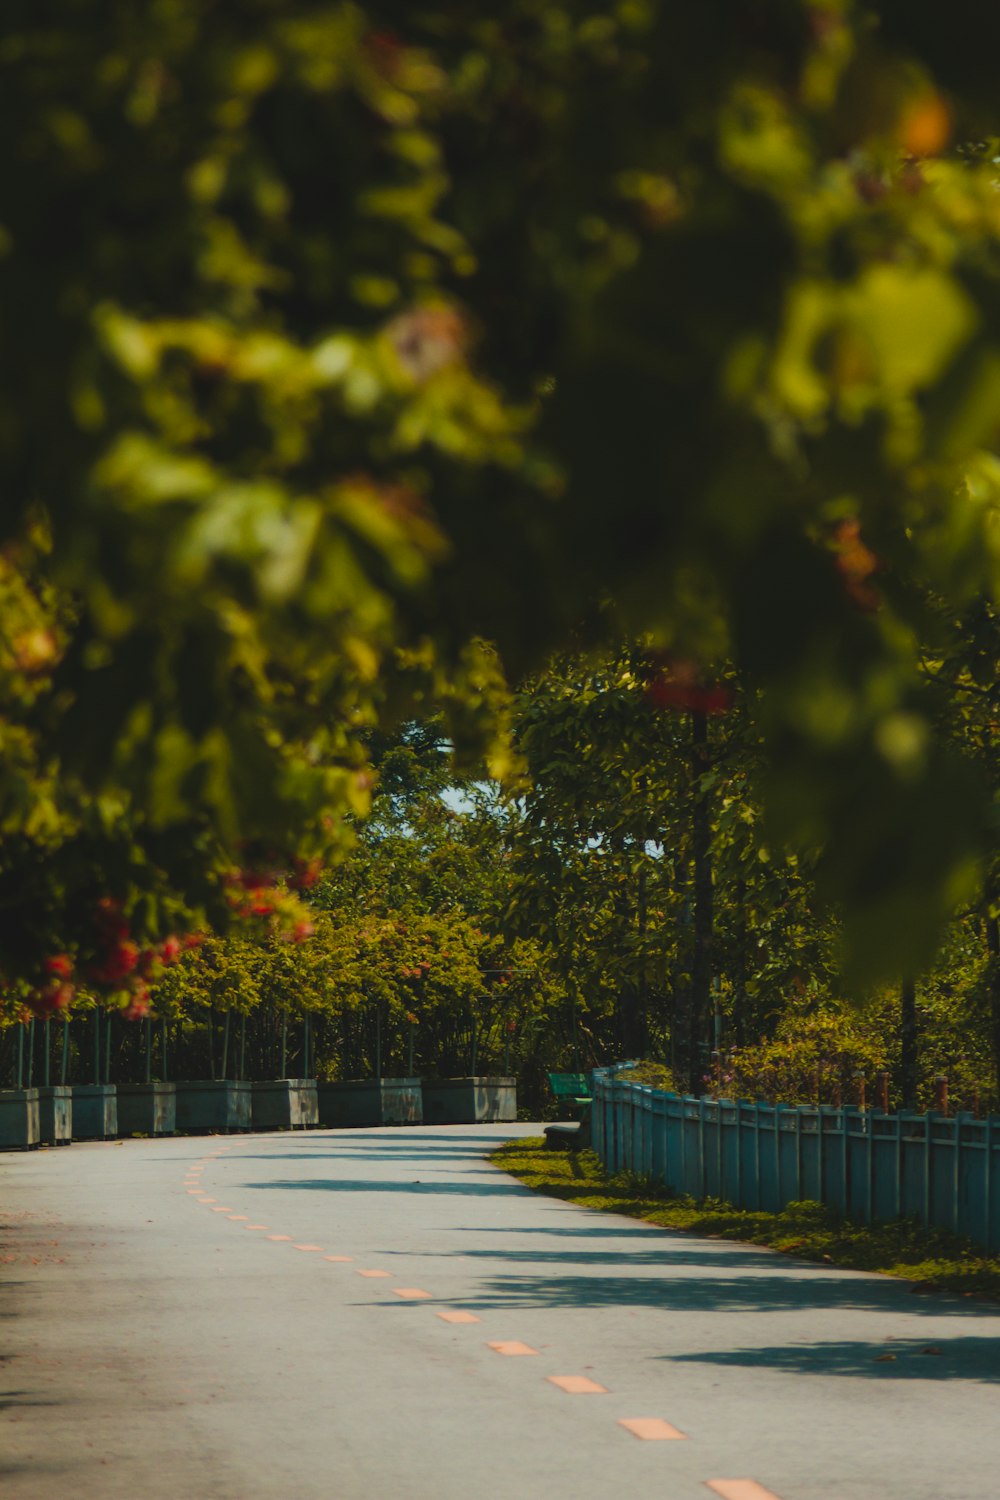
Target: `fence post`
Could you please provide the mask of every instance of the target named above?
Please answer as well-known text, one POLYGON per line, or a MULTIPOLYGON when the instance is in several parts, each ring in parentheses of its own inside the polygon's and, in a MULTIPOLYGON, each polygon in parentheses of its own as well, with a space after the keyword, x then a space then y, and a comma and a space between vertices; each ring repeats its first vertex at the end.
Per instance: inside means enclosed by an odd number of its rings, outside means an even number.
POLYGON ((924 1163, 923 1222, 925 1227, 929 1227, 931 1212, 932 1157, 932 1114, 928 1111, 925 1115, 925 1158, 924 1163))
POLYGON ((755 1150, 755 1168, 756 1174, 755 1197, 755 1209, 760 1210, 762 1206, 762 1184, 761 1179, 762 1173, 760 1127, 760 1101, 754 1102, 755 1150))
POLYGON ((698 1098, 698 1155, 700 1196, 703 1200, 706 1196, 707 1183, 706 1176, 705 1127, 705 1100, 703 1095, 698 1098))

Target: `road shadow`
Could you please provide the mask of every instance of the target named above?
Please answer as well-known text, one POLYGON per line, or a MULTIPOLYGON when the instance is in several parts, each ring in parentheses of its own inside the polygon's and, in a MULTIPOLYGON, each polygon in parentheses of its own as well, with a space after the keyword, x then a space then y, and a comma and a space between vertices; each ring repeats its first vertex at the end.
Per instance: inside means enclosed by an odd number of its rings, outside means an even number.
MULTIPOLYGON (((243 1162, 251 1160, 271 1161, 290 1160, 308 1161, 327 1160, 331 1161, 352 1160, 370 1161, 374 1158, 386 1159, 389 1153, 381 1152, 345 1150, 328 1150, 246 1153, 241 1153, 228 1158, 234 1162, 243 1162)), ((456 1158, 466 1160, 485 1159, 485 1154, 471 1152, 465 1149, 446 1148, 434 1151, 426 1150, 392 1150, 391 1160, 412 1159, 430 1163, 447 1158, 456 1158)))
POLYGON ((11 1409, 36 1408, 54 1408, 63 1405, 60 1401, 35 1398, 29 1391, 0 1391, 0 1411, 5 1411, 11 1409))
POLYGON ((543 1267, 577 1265, 583 1267, 621 1266, 636 1269, 649 1268, 669 1272, 672 1268, 692 1266, 748 1269, 764 1273, 773 1272, 775 1260, 753 1251, 693 1251, 665 1244, 618 1250, 611 1248, 600 1250, 576 1249, 571 1251, 538 1249, 470 1249, 442 1252, 448 1256, 460 1255, 464 1259, 502 1260, 506 1263, 536 1265, 543 1267))
MULTIPOLYGON (((687 1270, 672 1276, 669 1255, 659 1261, 660 1274, 610 1275, 596 1270, 592 1275, 509 1275, 488 1280, 467 1306, 483 1309, 531 1309, 628 1307, 671 1311, 765 1313, 829 1310, 859 1311, 899 1316, 989 1318, 997 1328, 996 1350, 1000 1353, 1000 1318, 995 1310, 957 1298, 914 1296, 904 1283, 881 1278, 853 1277, 807 1268, 785 1274, 775 1272, 772 1260, 765 1275, 752 1269, 737 1275, 711 1274, 711 1263, 704 1257, 688 1261, 689 1266, 703 1265, 709 1274, 700 1276, 687 1270)), ((630 1255, 621 1258, 630 1267, 636 1263, 630 1255)))
MULTIPOLYGON (((649 1239, 651 1235, 689 1239, 690 1235, 685 1231, 673 1230, 664 1225, 616 1223, 620 1216, 608 1213, 606 1224, 592 1227, 572 1226, 549 1227, 545 1226, 491 1226, 484 1229, 460 1226, 451 1232, 500 1235, 539 1235, 566 1238, 598 1238, 613 1237, 618 1238, 649 1239)), ((741 1248, 738 1242, 732 1242, 736 1252, 741 1248)))
POLYGON ((727 1368, 769 1370, 800 1375, 848 1376, 884 1380, 960 1380, 994 1383, 1000 1382, 1000 1337, 965 1335, 928 1341, 895 1339, 882 1342, 844 1341, 781 1345, 656 1357, 674 1364, 696 1364, 727 1368))
MULTIPOLYGON (((321 1178, 240 1183, 238 1187, 251 1190, 312 1191, 351 1193, 406 1193, 439 1194, 454 1196, 505 1196, 530 1194, 531 1190, 518 1183, 507 1181, 500 1182, 486 1181, 464 1182, 441 1181, 425 1182, 420 1181, 406 1182, 381 1180, 321 1178)), ((238 1191, 235 1185, 226 1191, 238 1191)))
POLYGON ((512 1136, 503 1124, 484 1125, 468 1128, 474 1132, 463 1136, 459 1126, 436 1126, 437 1133, 428 1133, 423 1127, 322 1127, 316 1130, 294 1132, 297 1144, 305 1145, 315 1141, 317 1146, 327 1146, 339 1140, 380 1152, 386 1150, 407 1149, 414 1143, 431 1145, 438 1149, 447 1149, 445 1143, 452 1143, 467 1152, 480 1148, 493 1149, 498 1145, 521 1137, 512 1136))

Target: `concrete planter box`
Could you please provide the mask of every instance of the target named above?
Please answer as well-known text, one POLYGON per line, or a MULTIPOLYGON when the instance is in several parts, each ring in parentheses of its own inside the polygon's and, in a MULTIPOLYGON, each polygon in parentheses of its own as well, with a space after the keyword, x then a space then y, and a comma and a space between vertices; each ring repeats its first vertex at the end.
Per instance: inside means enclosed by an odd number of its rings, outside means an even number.
POLYGON ((488 1077, 483 1076, 453 1079, 423 1081, 424 1118, 427 1124, 452 1124, 498 1122, 514 1122, 517 1117, 516 1079, 512 1077, 488 1077))
POLYGON ((252 1082, 252 1123, 255 1130, 306 1128, 318 1125, 319 1119, 317 1084, 314 1080, 283 1079, 252 1082))
POLYGON ((70 1086, 59 1085, 55 1086, 42 1086, 38 1087, 40 1141, 50 1145, 66 1145, 72 1142, 73 1104, 73 1090, 70 1086))
POLYGON ((334 1127, 421 1124, 423 1119, 421 1081, 415 1077, 389 1079, 319 1083, 318 1089, 319 1121, 321 1125, 334 1127))
POLYGON ((73 1085, 72 1116, 73 1136, 75 1140, 99 1139, 103 1140, 116 1137, 118 1133, 117 1098, 116 1086, 109 1084, 73 1085))
POLYGON ((172 1135, 177 1129, 177 1111, 176 1084, 169 1082, 149 1082, 151 1083, 118 1085, 118 1133, 122 1136, 137 1134, 148 1136, 172 1135))
POLYGON ((0 1150, 24 1149, 37 1146, 40 1139, 38 1088, 15 1090, 0 1090, 0 1150))
POLYGON ((250 1130, 252 1122, 252 1087, 249 1081, 199 1081, 176 1083, 176 1128, 183 1132, 200 1132, 250 1130))

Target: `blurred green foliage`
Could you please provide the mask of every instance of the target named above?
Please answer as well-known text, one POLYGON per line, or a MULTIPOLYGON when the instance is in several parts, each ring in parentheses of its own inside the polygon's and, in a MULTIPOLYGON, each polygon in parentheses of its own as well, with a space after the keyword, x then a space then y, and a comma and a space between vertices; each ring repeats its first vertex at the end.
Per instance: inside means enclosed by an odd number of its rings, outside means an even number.
MULTIPOLYGON (((0 524, 0 893, 5 973, 29 986, 52 948, 85 952, 94 893, 114 893, 142 939, 227 918, 226 881, 253 856, 275 865, 342 851, 371 798, 370 728, 444 704, 458 751, 510 776, 503 669, 520 680, 555 646, 623 629, 706 668, 729 660, 755 702, 768 840, 814 853, 818 892, 841 907, 855 972, 895 974, 929 962, 945 917, 978 893, 993 814, 989 759, 942 723, 938 650, 946 623, 992 607, 998 579, 1000 348, 998 149, 985 61, 1000 24, 963 1, 943 12, 897 0, 715 0, 692 7, 651 0, 400 6, 289 0, 14 3, 0 22, 2 181, 0 200, 0 456, 6 497, 0 524)), ((969 671, 996 680, 992 645, 969 671)))

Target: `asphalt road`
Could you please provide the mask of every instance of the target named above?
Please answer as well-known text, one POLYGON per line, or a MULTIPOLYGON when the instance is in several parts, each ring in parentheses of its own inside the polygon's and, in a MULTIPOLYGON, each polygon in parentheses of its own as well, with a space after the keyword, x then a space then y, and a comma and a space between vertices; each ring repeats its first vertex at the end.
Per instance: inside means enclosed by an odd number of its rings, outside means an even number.
POLYGON ((535 1196, 481 1159, 493 1142, 538 1128, 495 1126, 130 1141, 0 1157, 0 1490, 5 1500, 285 1500, 470 1500, 599 1500, 641 1492, 683 1500, 996 1500, 1000 1493, 1000 1314, 973 1302, 918 1296, 892 1280, 804 1265, 763 1250, 660 1231, 535 1196))

